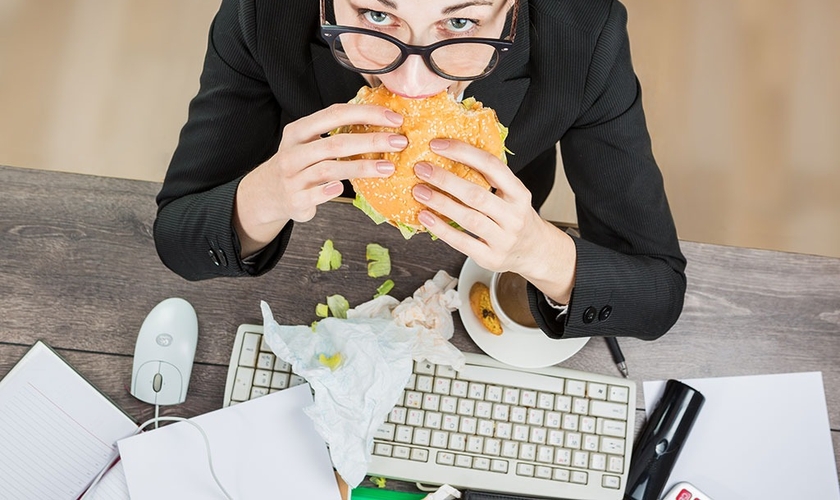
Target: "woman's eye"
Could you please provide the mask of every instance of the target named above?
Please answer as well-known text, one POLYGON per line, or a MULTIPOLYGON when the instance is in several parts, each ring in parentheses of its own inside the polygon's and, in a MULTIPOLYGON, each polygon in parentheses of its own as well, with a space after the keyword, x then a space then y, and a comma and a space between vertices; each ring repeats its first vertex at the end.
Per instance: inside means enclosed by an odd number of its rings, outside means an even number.
POLYGON ((389 14, 382 12, 369 10, 362 13, 366 21, 372 24, 379 25, 387 25, 391 24, 389 14))
POLYGON ((450 31, 459 32, 465 32, 471 30, 478 24, 474 21, 469 19, 461 18, 453 18, 446 21, 446 26, 450 31))

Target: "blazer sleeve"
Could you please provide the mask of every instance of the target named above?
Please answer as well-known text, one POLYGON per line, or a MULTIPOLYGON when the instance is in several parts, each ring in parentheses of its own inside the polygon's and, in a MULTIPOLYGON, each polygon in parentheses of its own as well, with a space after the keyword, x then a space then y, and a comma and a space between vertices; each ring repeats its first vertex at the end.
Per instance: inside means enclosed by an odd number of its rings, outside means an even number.
POLYGON ((198 93, 190 103, 188 120, 182 130, 161 190, 157 197, 158 210, 154 226, 155 245, 162 262, 173 271, 190 281, 215 277, 261 274, 272 268, 282 254, 288 242, 292 228, 292 222, 259 254, 254 263, 244 263, 240 257, 241 246, 232 224, 233 210, 237 187, 244 175, 276 153, 281 133, 280 109, 255 55, 254 5, 244 0, 224 0, 212 24, 198 93))
POLYGON ((557 312, 547 304, 544 295, 531 286, 531 305, 538 323, 549 336, 559 338, 594 336, 632 336, 643 339, 655 339, 669 330, 681 314, 686 287, 685 260, 680 250, 675 227, 665 193, 662 176, 653 156, 643 110, 640 86, 632 67, 626 23, 626 9, 615 0, 592 56, 580 113, 576 121, 560 140, 561 152, 567 177, 575 195, 580 237, 574 237, 577 252, 576 279, 567 314, 557 318, 557 312))

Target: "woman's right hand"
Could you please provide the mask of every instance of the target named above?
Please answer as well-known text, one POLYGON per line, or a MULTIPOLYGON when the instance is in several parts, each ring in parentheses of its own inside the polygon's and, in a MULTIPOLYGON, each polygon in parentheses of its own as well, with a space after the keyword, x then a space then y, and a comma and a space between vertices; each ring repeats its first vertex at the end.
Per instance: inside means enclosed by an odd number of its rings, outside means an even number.
POLYGON ((324 137, 326 133, 340 127, 355 124, 366 124, 383 127, 397 127, 402 124, 402 116, 384 107, 372 105, 336 104, 288 124, 285 128, 276 154, 245 176, 238 186, 234 210, 234 225, 241 243, 243 257, 252 254, 272 241, 290 220, 302 222, 312 219, 316 215, 317 206, 339 196, 343 191, 342 180, 351 178, 386 177, 394 173, 394 164, 385 160, 337 160, 365 153, 400 151, 406 147, 408 141, 404 136, 387 132, 340 134, 324 137))

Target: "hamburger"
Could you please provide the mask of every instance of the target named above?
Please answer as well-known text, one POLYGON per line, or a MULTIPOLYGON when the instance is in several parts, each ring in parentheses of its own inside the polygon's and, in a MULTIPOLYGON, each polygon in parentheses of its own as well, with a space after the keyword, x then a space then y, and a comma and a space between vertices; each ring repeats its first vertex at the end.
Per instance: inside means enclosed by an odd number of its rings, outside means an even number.
MULTIPOLYGON (((356 193, 354 204, 378 224, 387 222, 398 228, 406 239, 425 229, 418 219, 419 212, 426 207, 415 200, 412 194, 413 187, 420 182, 414 172, 414 164, 424 161, 445 169, 488 190, 491 186, 482 174, 466 165, 433 153, 428 144, 434 138, 457 139, 489 152, 506 163, 504 141, 509 131, 498 121, 495 111, 472 98, 459 102, 446 91, 431 97, 420 99, 407 98, 391 93, 384 85, 374 88, 362 87, 350 103, 361 104, 373 104, 387 107, 403 116, 405 120, 400 127, 394 128, 365 125, 353 125, 339 128, 334 133, 361 133, 387 131, 408 137, 408 145, 404 150, 394 153, 373 153, 354 156, 350 159, 383 159, 391 161, 395 166, 395 173, 387 178, 365 178, 349 179, 356 193)), ((454 222, 441 215, 444 220, 457 227, 454 222)))

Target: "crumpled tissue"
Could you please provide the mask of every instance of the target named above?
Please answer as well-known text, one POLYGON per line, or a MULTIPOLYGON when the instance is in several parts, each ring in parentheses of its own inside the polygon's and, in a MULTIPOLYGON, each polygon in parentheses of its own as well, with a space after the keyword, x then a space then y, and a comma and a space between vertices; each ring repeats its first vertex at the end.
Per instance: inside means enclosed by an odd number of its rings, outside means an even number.
POLYGON ((291 364, 294 372, 308 381, 314 392, 314 404, 304 410, 314 423, 316 430, 328 444, 333 465, 351 489, 363 480, 368 468, 375 433, 397 402, 412 373, 412 360, 448 365, 458 370, 464 366, 464 355, 448 341, 454 333, 452 312, 461 305, 455 287, 458 280, 440 271, 401 303, 388 295, 376 298, 348 311, 346 319, 326 318, 316 323, 314 331, 309 325, 278 325, 267 303, 261 302, 264 324, 264 338, 275 354, 291 364), (324 356, 330 358, 340 354, 340 362, 333 370, 318 359, 324 356))

